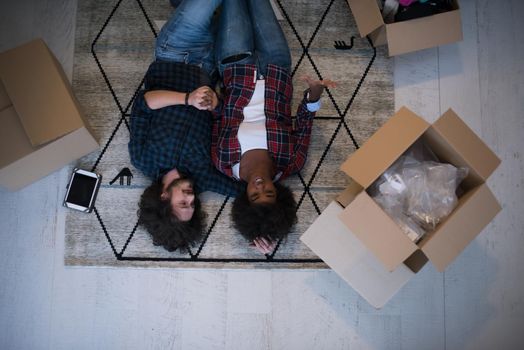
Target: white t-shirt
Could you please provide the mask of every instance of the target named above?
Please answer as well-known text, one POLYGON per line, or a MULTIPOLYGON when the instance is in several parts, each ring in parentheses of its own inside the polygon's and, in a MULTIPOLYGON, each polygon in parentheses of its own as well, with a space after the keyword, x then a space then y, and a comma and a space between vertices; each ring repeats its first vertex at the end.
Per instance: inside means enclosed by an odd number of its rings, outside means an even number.
MULTIPOLYGON (((265 105, 265 80, 257 80, 253 94, 250 101, 243 111, 244 118, 239 127, 237 136, 241 150, 241 155, 248 151, 255 149, 268 149, 267 140, 266 121, 266 117, 264 109, 265 105)), ((307 109, 311 112, 317 112, 320 108, 320 99, 319 101, 307 104, 307 109)), ((239 170, 240 172, 240 162, 232 166, 233 175, 236 179, 240 179, 239 170)), ((277 174, 276 179, 280 177, 281 174, 277 174)))
MULTIPOLYGON (((268 149, 267 143, 266 120, 264 109, 265 80, 257 80, 253 94, 250 101, 243 111, 244 117, 243 121, 239 126, 237 137, 241 148, 241 155, 250 150, 257 149, 268 149)), ((239 173, 240 163, 236 163, 232 169, 234 177, 238 179, 240 178, 239 173)))

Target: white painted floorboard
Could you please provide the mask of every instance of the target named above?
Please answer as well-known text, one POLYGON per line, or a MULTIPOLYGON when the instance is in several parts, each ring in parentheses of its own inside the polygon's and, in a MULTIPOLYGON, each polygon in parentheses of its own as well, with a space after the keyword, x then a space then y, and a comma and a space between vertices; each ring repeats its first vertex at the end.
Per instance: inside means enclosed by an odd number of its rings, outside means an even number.
MULTIPOLYGON (((429 264, 381 310, 374 310, 335 274, 329 271, 193 270, 85 268, 66 268, 63 264, 65 210, 60 206, 69 169, 63 169, 16 193, 0 190, 0 349, 357 349, 524 349, 524 263, 521 251, 524 247, 524 48, 524 1, 461 0, 464 41, 395 58, 395 89, 396 107, 406 105, 432 122, 450 106, 494 149, 503 162, 488 182, 502 204, 504 210, 442 275, 429 264)), ((0 51, 40 36, 44 38, 71 76, 73 59, 76 0, 0 0, 0 51)))

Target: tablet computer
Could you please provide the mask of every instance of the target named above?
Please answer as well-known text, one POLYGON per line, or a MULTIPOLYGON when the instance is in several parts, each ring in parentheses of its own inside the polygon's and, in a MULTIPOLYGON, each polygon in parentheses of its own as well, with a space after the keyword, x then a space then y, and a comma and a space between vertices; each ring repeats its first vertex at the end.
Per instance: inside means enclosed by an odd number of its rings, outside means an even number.
POLYGON ((67 189, 63 204, 66 207, 88 213, 92 211, 101 181, 101 175, 92 172, 77 168, 75 168, 71 176, 67 189))

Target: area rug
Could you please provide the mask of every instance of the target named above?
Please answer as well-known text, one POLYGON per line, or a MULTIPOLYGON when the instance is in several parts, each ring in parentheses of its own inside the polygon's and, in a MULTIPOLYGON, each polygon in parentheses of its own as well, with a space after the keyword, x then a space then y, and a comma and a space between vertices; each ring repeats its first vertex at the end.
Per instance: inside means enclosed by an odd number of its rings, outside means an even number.
POLYGON ((73 88, 85 112, 94 133, 101 145, 101 149, 81 159, 76 166, 101 173, 103 180, 94 211, 90 214, 68 211, 66 221, 65 264, 85 266, 127 266, 188 268, 203 267, 226 268, 326 268, 325 264, 300 241, 300 237, 321 212, 349 182, 347 176, 339 170, 340 164, 380 127, 393 112, 394 96, 391 61, 383 48, 374 49, 367 38, 361 38, 346 0, 273 0, 282 18, 281 23, 292 52, 294 85, 293 112, 306 86, 299 79, 303 74, 338 81, 338 87, 325 92, 322 107, 315 119, 307 162, 302 172, 284 181, 292 189, 297 200, 298 221, 287 239, 281 241, 273 253, 266 256, 252 249, 232 226, 230 215, 232 199, 213 193, 203 193, 202 198, 207 216, 207 229, 203 240, 188 251, 170 252, 153 244, 147 232, 137 225, 137 204, 141 193, 151 181, 130 164, 128 151, 130 107, 153 55, 155 37, 162 23, 166 21, 173 10, 168 1, 138 0, 103 1, 79 0, 78 6, 73 80, 73 88), (120 174, 127 167, 131 174, 120 174))

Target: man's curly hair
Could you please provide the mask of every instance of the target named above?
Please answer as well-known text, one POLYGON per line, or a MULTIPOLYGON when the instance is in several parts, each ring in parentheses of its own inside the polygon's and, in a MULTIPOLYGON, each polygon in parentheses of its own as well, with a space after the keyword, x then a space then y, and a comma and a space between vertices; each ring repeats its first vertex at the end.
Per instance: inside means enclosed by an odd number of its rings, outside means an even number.
POLYGON ((201 203, 196 195, 194 201, 195 209, 192 218, 188 221, 181 221, 173 214, 170 202, 170 200, 162 200, 161 195, 163 186, 161 178, 146 188, 140 198, 138 214, 139 219, 138 223, 144 227, 152 237, 154 245, 161 245, 167 250, 171 252, 177 249, 184 249, 192 245, 200 239, 203 232, 205 215, 201 207, 201 203))
POLYGON ((278 240, 287 236, 293 225, 297 222, 296 203, 293 194, 289 188, 276 182, 275 185, 277 192, 276 200, 274 204, 256 204, 250 202, 245 191, 234 200, 231 214, 234 226, 247 240, 252 241, 258 237, 262 237, 272 240, 278 240))

